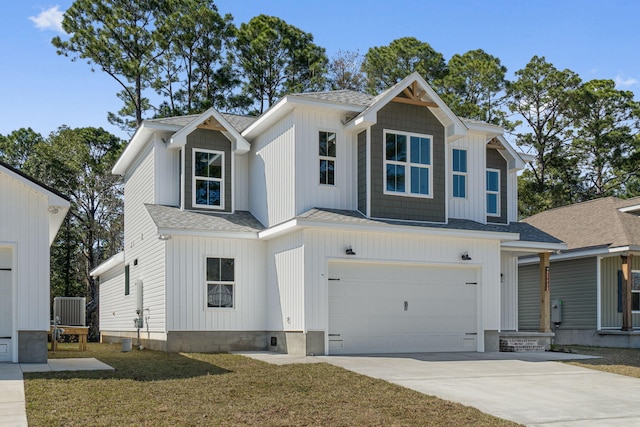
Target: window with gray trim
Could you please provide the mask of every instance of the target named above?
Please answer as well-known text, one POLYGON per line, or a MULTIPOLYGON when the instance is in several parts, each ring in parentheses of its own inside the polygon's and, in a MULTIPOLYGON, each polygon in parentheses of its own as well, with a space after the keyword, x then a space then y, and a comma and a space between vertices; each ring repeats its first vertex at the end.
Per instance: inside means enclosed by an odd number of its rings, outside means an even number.
POLYGON ((384 148, 385 152, 384 159, 384 193, 389 194, 401 194, 411 196, 432 197, 432 169, 431 165, 432 153, 432 136, 404 132, 384 130, 385 141, 384 148))
POLYGON ((487 215, 492 216, 500 216, 500 171, 496 169, 486 169, 486 211, 487 215))
POLYGON ((208 150, 193 149, 193 198, 192 203, 194 207, 201 207, 219 209, 224 209, 224 152, 208 150))
POLYGON ((234 308, 235 268, 235 263, 233 258, 215 258, 211 257, 206 259, 206 278, 207 300, 207 308, 234 308))
POLYGON ((329 185, 335 185, 335 172, 336 150, 336 133, 333 132, 319 131, 319 180, 320 184, 329 185))

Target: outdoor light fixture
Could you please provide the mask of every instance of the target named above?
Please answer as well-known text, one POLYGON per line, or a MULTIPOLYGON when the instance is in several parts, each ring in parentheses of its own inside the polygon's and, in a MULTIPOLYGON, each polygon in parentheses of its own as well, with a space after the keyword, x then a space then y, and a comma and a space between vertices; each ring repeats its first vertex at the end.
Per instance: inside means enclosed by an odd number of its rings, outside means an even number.
POLYGON ((471 259, 471 258, 468 253, 469 252, 465 252, 461 255, 461 259, 464 261, 470 261, 471 259))
POLYGON ((158 234, 158 239, 162 241, 166 241, 171 239, 173 237, 170 235, 162 234, 158 234))
POLYGON ((353 250, 351 246, 350 245, 346 247, 345 254, 348 255, 356 255, 356 254, 353 250))

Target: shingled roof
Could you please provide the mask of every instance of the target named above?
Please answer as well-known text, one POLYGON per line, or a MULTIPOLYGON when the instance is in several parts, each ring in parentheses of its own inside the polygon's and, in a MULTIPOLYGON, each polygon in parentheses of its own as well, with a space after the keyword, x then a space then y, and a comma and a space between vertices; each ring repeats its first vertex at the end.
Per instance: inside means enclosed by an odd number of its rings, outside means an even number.
MULTIPOLYGON (((258 117, 225 113, 220 113, 226 121, 240 133, 243 131, 259 118, 258 117)), ((188 125, 200 115, 196 114, 194 115, 188 115, 145 120, 145 122, 165 124, 182 128, 188 125)))
POLYGON ((614 197, 606 197, 563 207, 547 210, 522 221, 559 238, 565 242, 570 250, 599 247, 615 247, 640 246, 640 218, 637 214, 619 211, 623 208, 640 204, 640 197, 625 200, 614 197))
POLYGON ((358 211, 320 208, 314 208, 298 216, 298 218, 308 219, 326 222, 345 223, 367 225, 405 226, 414 227, 445 229, 490 232, 513 233, 518 233, 520 237, 519 241, 559 244, 563 242, 559 239, 529 224, 519 222, 515 222, 503 225, 495 224, 482 224, 474 221, 462 219, 449 219, 447 224, 410 221, 379 219, 372 219, 366 217, 358 211))
POLYGON ((207 213, 192 211, 183 211, 176 207, 151 204, 145 204, 145 207, 158 229, 169 230, 174 230, 186 232, 192 231, 207 232, 251 232, 256 233, 264 229, 252 214, 246 211, 237 211, 232 214, 225 214, 207 213))

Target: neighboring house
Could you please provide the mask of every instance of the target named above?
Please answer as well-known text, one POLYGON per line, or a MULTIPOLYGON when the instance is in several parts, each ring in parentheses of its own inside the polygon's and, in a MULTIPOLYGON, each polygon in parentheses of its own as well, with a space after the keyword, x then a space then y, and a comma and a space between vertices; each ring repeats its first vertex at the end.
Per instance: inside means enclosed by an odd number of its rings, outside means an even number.
POLYGON ((65 196, 4 163, 0 161, 0 362, 47 363, 47 337, 50 327, 50 247, 69 209, 69 199, 65 196))
MULTIPOLYGON (((562 239, 569 248, 551 256, 551 299, 561 301, 561 319, 556 328, 556 342, 560 344, 577 344, 622 347, 640 347, 640 256, 640 198, 624 200, 614 197, 608 197, 549 210, 530 217, 523 221, 562 239)), ((521 330, 535 329, 540 307, 536 304, 537 296, 537 260, 526 257, 520 260, 519 277, 519 322, 521 330)))
POLYGON ((526 224, 517 223, 517 173, 525 164, 504 138, 500 127, 456 117, 416 72, 376 97, 347 90, 287 95, 259 118, 222 114, 212 109, 198 115, 144 121, 112 170, 125 178, 125 250, 91 272, 100 281, 100 335, 104 341, 136 336, 140 325, 141 345, 171 351, 269 350, 299 354, 333 354, 412 351, 497 351, 500 330, 517 330, 517 256, 523 253, 545 253, 565 246, 558 240, 526 224))

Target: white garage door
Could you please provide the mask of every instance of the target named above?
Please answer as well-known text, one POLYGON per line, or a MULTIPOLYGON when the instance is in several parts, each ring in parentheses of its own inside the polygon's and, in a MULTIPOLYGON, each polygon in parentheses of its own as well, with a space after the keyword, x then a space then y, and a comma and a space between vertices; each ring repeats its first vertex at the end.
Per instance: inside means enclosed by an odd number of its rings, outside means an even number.
POLYGON ((339 354, 415 352, 477 351, 477 268, 428 267, 409 265, 395 265, 333 262, 329 267, 329 354, 339 354))

